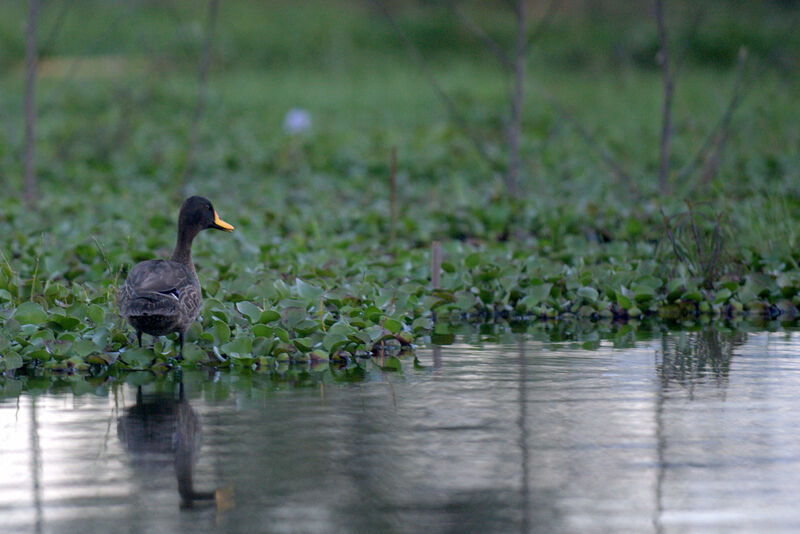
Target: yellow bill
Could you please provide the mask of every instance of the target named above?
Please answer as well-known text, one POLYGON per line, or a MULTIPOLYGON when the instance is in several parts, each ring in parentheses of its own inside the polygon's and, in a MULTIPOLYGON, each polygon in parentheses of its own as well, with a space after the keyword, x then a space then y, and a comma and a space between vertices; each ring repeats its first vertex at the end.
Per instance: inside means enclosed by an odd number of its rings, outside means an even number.
POLYGON ((230 232, 234 231, 234 227, 228 223, 222 220, 218 215, 216 211, 214 211, 214 223, 217 228, 230 232))

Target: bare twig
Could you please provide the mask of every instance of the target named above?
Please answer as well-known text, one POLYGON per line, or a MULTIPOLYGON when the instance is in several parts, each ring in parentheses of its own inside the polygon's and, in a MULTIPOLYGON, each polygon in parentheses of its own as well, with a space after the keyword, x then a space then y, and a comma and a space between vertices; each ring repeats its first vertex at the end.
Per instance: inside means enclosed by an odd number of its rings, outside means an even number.
POLYGON ((729 134, 732 117, 738 105, 741 95, 742 80, 747 56, 746 48, 740 48, 738 65, 731 98, 718 126, 717 133, 714 137, 714 146, 706 161, 702 175, 702 184, 707 187, 710 182, 717 174, 720 158, 729 134))
POLYGON ((606 165, 629 190, 638 196, 638 189, 630 176, 604 145, 600 143, 588 128, 583 124, 571 113, 551 94, 541 87, 535 88, 542 96, 554 109, 558 114, 574 128, 587 145, 596 150, 602 160, 606 165))
POLYGON ((207 24, 198 81, 199 87, 198 98, 193 117, 190 134, 189 149, 181 180, 182 189, 186 184, 193 169, 195 155, 197 147, 199 124, 203 116, 207 99, 208 73, 219 4, 219 0, 209 0, 207 24))
POLYGON ((397 155, 397 149, 395 145, 391 149, 390 172, 390 231, 391 241, 394 242, 395 236, 397 212, 396 206, 397 202, 396 185, 397 155))
POLYGON ((455 1, 451 0, 448 3, 449 10, 454 13, 464 27, 486 46, 486 47, 496 58, 505 69, 509 71, 513 69, 512 59, 492 37, 462 11, 455 1))
POLYGON ((52 46, 62 27, 68 11, 73 2, 69 0, 64 0, 62 3, 61 9, 58 14, 53 25, 48 33, 46 38, 42 40, 41 50, 46 54, 47 50, 52 46))
POLYGON ((508 127, 509 156, 510 162, 507 177, 506 185, 508 193, 515 197, 519 189, 520 157, 520 142, 522 122, 522 110, 524 94, 525 70, 525 58, 527 39, 527 26, 525 0, 516 0, 515 13, 517 21, 517 31, 514 62, 514 84, 511 102, 510 123, 508 127))
POLYGON ((441 242, 435 240, 432 244, 431 270, 432 286, 432 290, 440 289, 441 285, 441 269, 442 259, 441 242))
POLYGON ((470 127, 466 118, 460 111, 455 103, 443 89, 431 72, 422 54, 416 46, 399 26, 383 0, 373 0, 392 29, 401 39, 408 53, 416 63, 434 91, 444 104, 448 112, 458 125, 466 134, 482 158, 496 171, 500 170, 499 164, 488 153, 483 142, 470 127))
POLYGON ((39 0, 29 0, 29 11, 26 32, 26 79, 24 99, 25 130, 24 143, 24 171, 25 199, 29 206, 34 206, 36 202, 36 187, 35 164, 35 126, 36 122, 35 89, 37 69, 37 32, 40 4, 39 0))
POLYGON ((659 46, 658 61, 662 70, 664 93, 662 112, 662 127, 660 147, 660 159, 658 180, 660 193, 665 194, 669 191, 669 167, 670 147, 672 131, 672 122, 671 111, 674 82, 670 67, 667 37, 663 6, 663 0, 655 0, 655 14, 658 30, 659 46))
MULTIPOLYGON (((677 240, 671 230, 669 221, 662 208, 661 213, 662 219, 667 236, 672 246, 674 252, 676 256, 680 262, 685 262, 686 256, 680 251, 677 240)), ((691 273, 691 267, 689 267, 690 271, 691 273)))

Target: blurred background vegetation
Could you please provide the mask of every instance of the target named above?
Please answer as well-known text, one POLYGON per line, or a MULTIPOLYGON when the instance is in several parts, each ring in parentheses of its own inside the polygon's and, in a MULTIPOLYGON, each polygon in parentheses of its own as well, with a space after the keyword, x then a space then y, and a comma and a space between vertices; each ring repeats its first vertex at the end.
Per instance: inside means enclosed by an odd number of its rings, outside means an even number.
MULTIPOLYGON (((379 221, 389 212, 390 148, 398 149, 399 232, 419 242, 432 237, 489 237, 479 229, 497 221, 463 220, 458 210, 481 210, 504 195, 509 89, 507 77, 483 42, 468 30, 446 1, 352 0, 261 1, 221 0, 209 42, 209 1, 45 0, 39 12, 36 175, 43 206, 109 211, 67 190, 123 203, 146 201, 150 210, 168 214, 187 193, 201 192, 221 204, 260 214, 253 226, 283 225, 295 205, 322 215, 321 225, 336 229, 336 217, 379 221), (310 112, 312 129, 301 136, 283 131, 284 116, 295 107, 310 112), (431 85, 427 71, 450 100, 496 165, 489 164, 431 85), (210 45, 207 97, 202 107, 200 75, 207 41, 210 45), (409 52, 403 34, 424 60, 422 64, 409 52), (194 122, 197 126, 195 153, 191 150, 194 122)), ((679 212, 686 197, 705 200, 737 214, 771 213, 780 221, 796 211, 800 170, 800 79, 798 73, 800 7, 792 1, 667 1, 666 26, 676 72, 669 197, 657 189, 662 97, 658 34, 651 3, 565 1, 527 3, 531 42, 526 58, 525 98, 522 116, 520 200, 537 212, 559 209, 599 224, 606 238, 661 224, 660 208, 679 212), (715 179, 705 182, 693 161, 723 116, 736 85, 737 57, 744 46, 749 54, 741 76, 741 97, 732 113, 715 179), (630 177, 624 181, 608 164, 609 158, 630 177)), ((0 156, 6 209, 17 214, 22 183, 23 99, 28 2, 12 1, 0 4, 0 156)), ((507 51, 514 47, 515 24, 509 1, 459 1, 458 8, 507 51)), ((755 245, 775 236, 771 224, 750 236, 755 245)), ((112 215, 135 225, 135 213, 117 209, 112 215)), ((513 217, 514 206, 496 209, 496 217, 513 217)), ((794 232, 775 240, 794 246, 794 232)), ((506 235, 511 219, 494 236, 506 235)), ((47 212, 36 219, 49 225, 47 212)))

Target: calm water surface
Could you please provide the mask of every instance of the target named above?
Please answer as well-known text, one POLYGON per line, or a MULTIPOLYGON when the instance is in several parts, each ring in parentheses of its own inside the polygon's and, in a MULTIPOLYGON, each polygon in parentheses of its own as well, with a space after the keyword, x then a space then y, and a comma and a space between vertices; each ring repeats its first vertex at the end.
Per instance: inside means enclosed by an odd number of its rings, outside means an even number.
POLYGON ((410 532, 800 532, 800 340, 797 333, 705 333, 667 334, 623 349, 602 341, 595 350, 521 337, 506 344, 459 344, 417 351, 424 370, 404 359, 402 375, 369 368, 363 380, 351 383, 334 382, 330 376, 309 387, 294 387, 254 377, 184 373, 183 390, 175 383, 120 384, 95 391, 81 383, 76 392, 12 395, 17 385, 6 379, 0 406, 0 533, 138 532, 410 532))

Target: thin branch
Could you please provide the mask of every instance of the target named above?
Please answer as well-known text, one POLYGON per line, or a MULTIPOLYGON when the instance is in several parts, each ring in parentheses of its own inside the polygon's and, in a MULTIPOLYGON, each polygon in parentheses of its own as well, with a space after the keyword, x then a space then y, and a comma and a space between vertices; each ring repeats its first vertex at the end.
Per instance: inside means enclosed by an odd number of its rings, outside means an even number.
POLYGON ((52 46, 62 27, 67 13, 73 2, 70 0, 64 0, 60 10, 52 27, 48 33, 46 38, 42 40, 41 50, 45 52, 52 46))
POLYGON ((557 114, 574 128, 585 143, 596 150, 602 160, 606 165, 617 177, 635 196, 639 195, 638 190, 631 177, 604 145, 600 143, 588 128, 583 124, 571 113, 551 94, 542 88, 538 87, 536 89, 545 100, 553 107, 557 114))
POLYGON ((209 0, 208 13, 206 30, 206 34, 204 42, 198 82, 199 88, 198 100, 194 112, 191 126, 189 148, 187 158, 182 175, 181 182, 182 186, 185 186, 193 169, 195 154, 197 149, 199 125, 204 113, 207 99, 208 73, 218 11, 219 0, 209 0))
POLYGON ((707 137, 690 162, 681 171, 679 175, 679 181, 683 182, 697 167, 704 158, 706 162, 707 167, 711 157, 710 151, 714 145, 714 151, 719 151, 727 135, 732 117, 741 99, 743 91, 743 83, 747 53, 746 48, 742 47, 739 53, 736 72, 734 78, 733 87, 730 99, 726 108, 719 121, 709 133, 707 137))
POLYGON ((718 133, 715 137, 714 147, 706 161, 702 175, 702 183, 706 187, 717 174, 720 158, 729 134, 731 120, 740 100, 743 75, 747 56, 746 48, 742 47, 739 53, 739 59, 731 99, 721 119, 718 129, 718 133))
POLYGON ((496 171, 501 170, 498 164, 487 152, 482 141, 469 126, 467 119, 459 110, 455 103, 439 84, 431 72, 426 61, 417 47, 400 27, 383 0, 373 0, 393 30, 401 39, 409 55, 415 61, 428 82, 447 109, 447 111, 469 138, 480 156, 496 171))
POLYGON ((496 58, 505 70, 511 71, 513 68, 512 59, 492 37, 470 18, 460 9, 455 1, 451 0, 448 3, 448 7, 459 20, 464 27, 476 38, 483 43, 486 47, 496 58))
POLYGON ((655 16, 657 24, 660 49, 658 55, 658 61, 662 69, 664 93, 662 113, 662 127, 660 147, 660 159, 658 180, 660 193, 665 194, 669 191, 669 167, 670 147, 672 131, 672 115, 671 111, 674 82, 670 68, 667 36, 663 8, 663 0, 655 0, 655 16))
POLYGON ((25 130, 24 139, 24 173, 25 199, 29 206, 35 206, 36 200, 35 152, 35 128, 36 118, 35 89, 37 69, 37 30, 40 5, 39 0, 29 0, 29 11, 26 32, 26 79, 24 99, 25 130))
POLYGON ((674 252, 676 256, 680 262, 686 262, 686 257, 680 250, 676 239, 671 230, 669 225, 669 221, 662 208, 661 213, 665 231, 670 242, 672 246, 674 252))
POLYGON ((397 185, 396 181, 397 161, 397 146, 391 146, 390 165, 390 230, 391 242, 394 243, 396 233, 397 203, 397 185))

